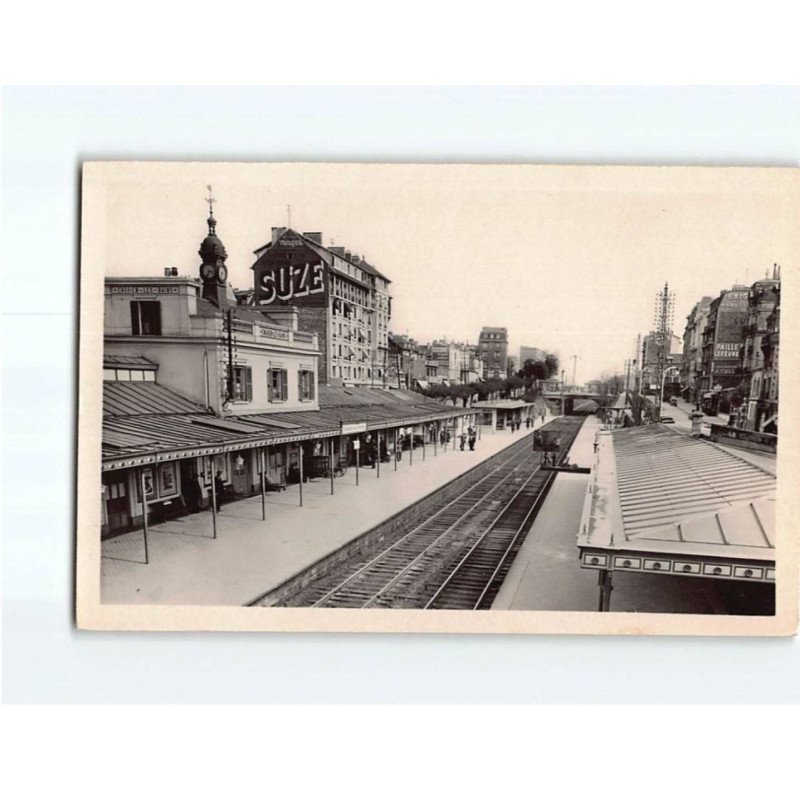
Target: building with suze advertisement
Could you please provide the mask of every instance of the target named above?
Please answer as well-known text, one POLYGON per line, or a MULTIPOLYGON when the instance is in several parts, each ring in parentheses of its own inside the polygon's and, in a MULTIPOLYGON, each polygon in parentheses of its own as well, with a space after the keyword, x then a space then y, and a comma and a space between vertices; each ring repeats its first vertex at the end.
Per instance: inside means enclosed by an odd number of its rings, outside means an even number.
POLYGON ((323 246, 320 232, 299 233, 289 228, 272 228, 271 240, 255 251, 256 260, 253 266, 254 289, 249 301, 264 311, 289 306, 297 307, 299 328, 317 334, 321 351, 319 367, 320 379, 330 384, 383 386, 386 380, 388 356, 388 337, 391 312, 390 281, 365 259, 341 247, 323 246))

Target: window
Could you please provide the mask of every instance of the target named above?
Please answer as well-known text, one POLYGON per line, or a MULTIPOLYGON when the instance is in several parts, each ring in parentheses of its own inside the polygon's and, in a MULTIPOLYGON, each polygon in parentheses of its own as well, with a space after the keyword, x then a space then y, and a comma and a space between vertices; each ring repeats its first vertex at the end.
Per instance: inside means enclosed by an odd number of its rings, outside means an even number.
POLYGON ((234 365, 233 370, 233 394, 231 399, 234 401, 250 401, 253 399, 252 386, 252 371, 250 367, 234 365))
POLYGON ((130 305, 131 311, 131 321, 132 335, 137 336, 141 335, 144 336, 161 335, 161 326, 160 301, 131 301, 130 305))
POLYGON ((284 369, 276 369, 275 368, 267 370, 267 384, 268 402, 283 402, 287 400, 287 371, 284 369))
POLYGON ((307 370, 298 370, 298 396, 301 401, 314 399, 314 375, 313 371, 307 370))

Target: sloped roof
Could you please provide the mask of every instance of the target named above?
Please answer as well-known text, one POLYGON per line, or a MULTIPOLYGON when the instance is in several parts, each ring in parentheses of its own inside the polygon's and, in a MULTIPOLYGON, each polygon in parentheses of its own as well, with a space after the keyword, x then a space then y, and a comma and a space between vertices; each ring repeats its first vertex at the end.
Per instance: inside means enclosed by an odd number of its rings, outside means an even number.
POLYGON ((104 367, 109 368, 128 368, 151 369, 157 369, 158 365, 154 362, 142 356, 108 354, 104 354, 103 363, 104 367))
POLYGON ((155 382, 137 381, 103 382, 103 417, 138 416, 160 414, 177 414, 206 411, 203 407, 183 397, 177 393, 155 382))
POLYGON ((104 383, 102 453, 104 469, 117 469, 154 461, 157 453, 159 459, 179 458, 277 443, 337 435, 342 423, 365 422, 370 430, 408 425, 457 416, 465 411, 442 405, 415 392, 385 389, 320 387, 320 410, 265 413, 220 417, 207 411, 199 405, 154 382, 104 383))
POLYGON ((578 540, 579 546, 726 558, 774 560, 776 477, 768 471, 711 443, 675 431, 664 425, 651 425, 620 430, 598 437, 599 451, 578 540))

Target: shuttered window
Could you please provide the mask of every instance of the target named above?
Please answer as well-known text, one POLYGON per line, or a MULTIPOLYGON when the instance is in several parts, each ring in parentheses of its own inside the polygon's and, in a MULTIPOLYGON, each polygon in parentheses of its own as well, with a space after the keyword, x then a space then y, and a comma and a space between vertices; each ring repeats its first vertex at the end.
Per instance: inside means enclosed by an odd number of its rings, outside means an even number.
POLYGON ((252 371, 250 367, 236 365, 233 369, 233 394, 232 399, 235 401, 250 401, 253 399, 252 386, 252 371))
POLYGON ((284 369, 278 369, 272 368, 267 371, 267 382, 268 402, 284 402, 288 399, 287 371, 284 369))

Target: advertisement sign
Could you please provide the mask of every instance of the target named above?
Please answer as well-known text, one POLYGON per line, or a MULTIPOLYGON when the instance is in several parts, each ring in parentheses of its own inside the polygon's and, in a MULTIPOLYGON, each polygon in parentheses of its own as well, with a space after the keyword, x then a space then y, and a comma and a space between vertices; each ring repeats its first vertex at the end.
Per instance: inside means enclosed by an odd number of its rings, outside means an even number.
POLYGON ((254 266, 254 291, 256 304, 262 305, 281 304, 304 305, 325 305, 327 272, 321 257, 302 240, 296 237, 285 236, 273 244, 258 260, 254 266))
POLYGON ((367 431, 367 422, 359 422, 357 423, 341 423, 341 434, 344 435, 362 433, 367 431))

